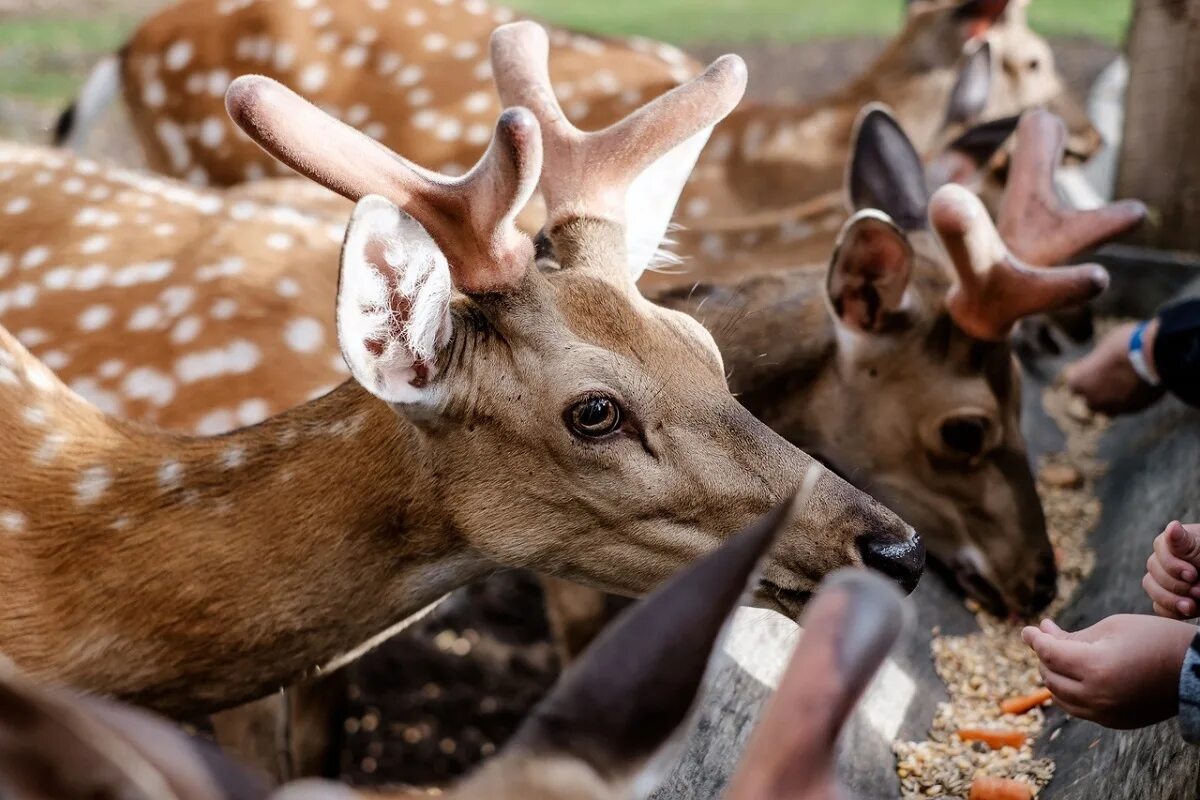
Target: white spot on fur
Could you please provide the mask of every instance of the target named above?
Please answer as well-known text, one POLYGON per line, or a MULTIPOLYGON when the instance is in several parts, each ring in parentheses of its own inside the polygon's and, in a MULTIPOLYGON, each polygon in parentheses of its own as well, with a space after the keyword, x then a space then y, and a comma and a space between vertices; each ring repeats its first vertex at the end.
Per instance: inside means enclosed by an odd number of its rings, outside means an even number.
POLYGON ((154 79, 145 83, 142 89, 142 101, 148 107, 154 109, 160 108, 165 105, 167 94, 165 86, 159 79, 154 79))
POLYGON ((174 459, 165 459, 159 467, 157 475, 159 487, 164 490, 170 491, 181 487, 184 470, 183 465, 174 459))
POLYGON ((190 152, 183 129, 177 124, 165 118, 160 118, 156 123, 155 128, 156 134, 167 153, 173 169, 177 173, 182 172, 189 166, 191 159, 190 152))
POLYGON ((138 307, 131 315, 127 323, 127 329, 134 331, 140 331, 160 327, 164 321, 163 313, 159 306, 151 304, 138 307))
POLYGON ((224 140, 226 127, 222 120, 215 117, 206 117, 200 125, 199 140, 201 144, 210 149, 215 149, 219 147, 224 140))
POLYGON ((276 46, 273 59, 274 66, 277 70, 284 71, 290 69, 294 63, 296 52, 295 47, 292 43, 285 41, 281 41, 276 46))
POLYGON ((114 272, 110 281, 111 285, 123 288, 140 284, 161 281, 171 273, 174 267, 173 261, 168 260, 156 261, 130 264, 114 272))
POLYGON ((208 82, 208 90, 211 95, 215 97, 223 98, 231 82, 230 73, 224 69, 215 69, 209 73, 208 82))
POLYGON ((474 41, 468 40, 464 40, 454 45, 451 50, 451 53, 454 58, 461 60, 465 60, 473 58, 479 54, 479 47, 474 41))
POLYGON ((395 82, 402 87, 414 86, 421 81, 424 76, 422 68, 416 65, 409 65, 400 70, 395 79, 395 82))
POLYGON ((217 435, 228 431, 235 427, 236 423, 232 412, 226 409, 217 409, 203 416, 196 424, 195 431, 198 435, 207 436, 217 435))
POLYGON ((377 140, 381 140, 386 134, 386 128, 381 122, 373 122, 363 127, 362 132, 366 135, 377 140))
POLYGON ((102 378, 109 379, 114 379, 126 370, 124 362, 118 359, 109 359, 101 363, 98 369, 98 373, 102 378))
POLYGON ((299 78, 299 87, 302 91, 309 92, 314 92, 318 91, 325 85, 328 75, 328 70, 326 66, 322 64, 310 64, 301 71, 299 78))
POLYGON ((220 298, 213 303, 209 313, 212 318, 220 320, 226 320, 230 319, 236 314, 238 307, 237 302, 231 298, 220 298))
POLYGON ((222 462, 227 469, 237 469, 244 465, 245 461, 245 448, 239 445, 232 445, 226 449, 222 456, 222 462))
POLYGON ((276 291, 280 296, 290 298, 299 296, 301 289, 298 283, 293 279, 289 277, 281 277, 276 284, 276 291))
POLYGON ((169 71, 178 71, 188 64, 192 57, 194 49, 192 43, 187 40, 178 40, 171 45, 166 51, 164 55, 164 64, 169 71))
POLYGON ((59 350, 53 350, 42 353, 41 360, 48 368, 55 370, 60 370, 66 367, 70 362, 70 358, 63 352, 59 350))
POLYGON ((269 416, 270 410, 266 401, 260 398, 254 398, 243 401, 239 405, 236 412, 238 423, 243 426, 249 426, 257 424, 265 419, 269 416))
POLYGON ((447 37, 443 34, 439 32, 428 33, 423 39, 422 44, 423 48, 432 53, 440 52, 445 49, 448 43, 447 37))
POLYGON ((43 408, 35 406, 31 406, 26 408, 23 415, 26 422, 32 425, 41 426, 45 425, 47 421, 47 414, 43 408))
POLYGON ((253 343, 243 339, 237 339, 224 346, 185 355, 175 362, 175 374, 183 383, 191 383, 225 374, 244 374, 251 371, 261 363, 262 355, 260 349, 253 343))
POLYGON ((31 202, 28 197, 23 196, 19 196, 13 198, 6 203, 4 207, 5 213, 12 215, 21 214, 28 210, 31 206, 31 202))
POLYGON ((108 236, 99 234, 88 237, 81 243, 79 249, 81 253, 88 254, 93 254, 101 252, 106 249, 109 245, 110 240, 108 236))
POLYGON ((402 63, 402 57, 397 53, 393 51, 389 51, 379 56, 377 66, 378 73, 385 76, 393 73, 401 67, 402 63))
POLYGON ((166 407, 174 398, 176 390, 175 381, 169 376, 151 367, 138 367, 129 372, 122 383, 122 391, 129 400, 143 400, 158 408, 166 407))
POLYGON ((405 23, 414 27, 420 26, 425 24, 427 20, 427 15, 421 9, 415 8, 410 8, 405 12, 404 19, 405 23))
POLYGON ((448 142, 458 140, 462 134, 462 125, 457 119, 449 118, 443 118, 437 125, 434 130, 434 134, 437 139, 448 142))
POLYGON ((195 340, 203 326, 203 322, 200 317, 193 315, 188 315, 179 320, 172 330, 170 336, 171 341, 176 344, 185 344, 195 340))
POLYGON ((161 292, 159 298, 164 305, 166 314, 171 317, 178 317, 192 304, 197 291, 191 286, 170 286, 161 292))
POLYGON ((16 334, 18 340, 27 348, 34 348, 50 340, 50 336, 44 329, 38 328, 26 328, 16 334))
POLYGON ((98 501, 112 484, 112 476, 110 471, 107 467, 98 465, 86 469, 80 476, 75 485, 77 504, 82 505, 89 505, 98 501))
POLYGON ((470 113, 480 114, 492 108, 493 104, 492 94, 484 91, 477 91, 468 95, 463 102, 464 109, 470 113))
POLYGON ((351 69, 355 69, 360 67, 365 63, 367 55, 367 49, 361 45, 353 45, 344 50, 342 56, 341 61, 344 66, 351 69))
POLYGON ((23 513, 16 511, 5 511, 0 513, 0 526, 11 533, 23 533, 27 528, 28 522, 27 518, 23 513))
POLYGON ((290 320, 287 324, 284 331, 284 337, 287 344, 293 351, 304 353, 314 352, 323 344, 324 336, 324 326, 316 319, 309 317, 303 317, 290 320))
POLYGON ((19 262, 21 269, 30 269, 38 267, 46 261, 50 253, 49 248, 39 245, 26 250, 22 256, 19 262))
POLYGON ((104 304, 98 304, 85 309, 78 317, 77 323, 80 329, 84 331, 95 331, 106 326, 111 320, 113 316, 113 311, 112 307, 104 304))
POLYGON ((346 111, 345 120, 348 124, 356 126, 360 125, 366 121, 370 116, 370 108, 364 104, 359 103, 352 106, 346 111))
POLYGON ((483 124, 473 124, 466 129, 465 139, 469 143, 475 145, 483 145, 489 143, 492 133, 491 128, 483 124))
POLYGON ((294 240, 292 236, 286 233, 278 232, 269 234, 266 238, 266 242, 267 246, 275 250, 284 251, 291 249, 294 244, 294 240))

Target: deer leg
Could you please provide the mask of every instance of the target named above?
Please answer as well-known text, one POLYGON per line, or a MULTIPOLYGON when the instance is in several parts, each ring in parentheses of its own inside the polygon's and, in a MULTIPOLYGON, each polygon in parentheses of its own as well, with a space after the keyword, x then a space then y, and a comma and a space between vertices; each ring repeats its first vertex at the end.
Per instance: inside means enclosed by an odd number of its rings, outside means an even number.
POLYGON ((546 613, 561 665, 565 667, 576 659, 605 626, 633 601, 627 598, 609 594, 602 591, 557 578, 541 576, 546 613))

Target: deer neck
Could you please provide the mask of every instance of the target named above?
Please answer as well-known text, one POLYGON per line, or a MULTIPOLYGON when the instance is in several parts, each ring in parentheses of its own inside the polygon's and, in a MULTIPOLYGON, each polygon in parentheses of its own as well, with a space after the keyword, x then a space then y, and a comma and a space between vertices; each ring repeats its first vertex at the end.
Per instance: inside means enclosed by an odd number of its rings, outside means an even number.
POLYGON ((486 572, 485 564, 467 551, 437 502, 432 448, 421 432, 351 381, 332 393, 257 426, 212 439, 171 436, 110 420, 81 402, 69 408, 64 397, 44 407, 43 431, 26 437, 26 452, 12 455, 43 463, 0 483, 0 507, 12 529, 0 538, 0 649, 35 676, 116 695, 179 717, 206 712, 268 693, 419 612, 452 589, 486 572))

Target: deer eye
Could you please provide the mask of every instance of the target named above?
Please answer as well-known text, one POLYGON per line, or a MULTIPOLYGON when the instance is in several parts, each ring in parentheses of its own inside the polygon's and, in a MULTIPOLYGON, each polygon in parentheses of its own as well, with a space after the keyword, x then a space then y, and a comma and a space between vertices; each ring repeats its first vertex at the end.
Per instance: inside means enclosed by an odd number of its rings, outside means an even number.
POLYGON ((1031 58, 1027 63, 1027 69, 1032 72, 1037 71, 1040 67, 1040 60, 1036 58, 1031 58))
POLYGON ((579 401, 568 409, 565 416, 567 424, 575 435, 587 438, 601 438, 618 429, 622 421, 621 409, 617 402, 606 396, 592 396, 579 401))
POLYGON ((958 417, 944 421, 939 429, 942 442, 949 451, 956 455, 969 458, 975 458, 982 454, 987 438, 989 422, 985 417, 958 417))

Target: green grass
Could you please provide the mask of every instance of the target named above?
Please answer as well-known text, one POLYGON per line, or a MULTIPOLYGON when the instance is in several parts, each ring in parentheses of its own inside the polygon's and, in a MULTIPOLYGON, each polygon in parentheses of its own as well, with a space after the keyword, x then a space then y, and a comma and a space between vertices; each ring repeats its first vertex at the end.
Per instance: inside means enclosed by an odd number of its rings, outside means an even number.
MULTIPOLYGON (((546 20, 589 31, 612 34, 639 34, 684 45, 705 42, 743 42, 763 39, 787 42, 848 35, 886 35, 898 29, 903 11, 903 0, 513 0, 512 5, 546 20)), ((1031 7, 1031 20, 1034 27, 1048 34, 1092 36, 1117 45, 1123 38, 1133 0, 1035 0, 1031 7)))
POLYGON ((0 25, 0 95, 58 103, 73 94, 85 73, 98 58, 120 46, 136 24, 136 19, 123 14, 109 14, 95 17, 77 18, 38 16, 5 19, 0 25))

